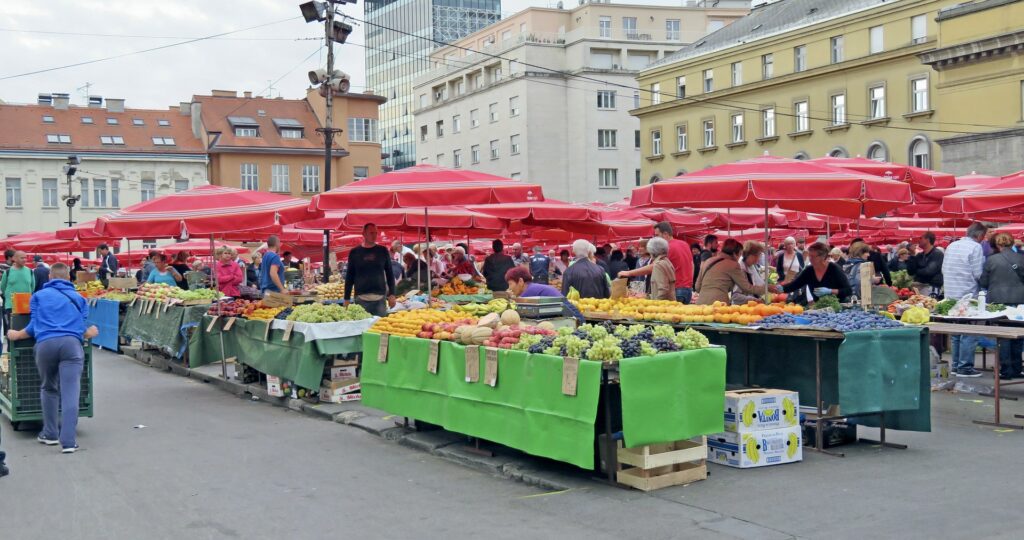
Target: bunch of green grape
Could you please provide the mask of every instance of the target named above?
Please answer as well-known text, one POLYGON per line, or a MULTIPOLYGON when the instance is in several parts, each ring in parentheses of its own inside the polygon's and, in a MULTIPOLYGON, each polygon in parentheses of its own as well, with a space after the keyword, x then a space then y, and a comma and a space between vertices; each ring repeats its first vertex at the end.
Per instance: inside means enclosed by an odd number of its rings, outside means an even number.
POLYGON ((621 360, 623 356, 622 350, 620 347, 620 340, 612 336, 605 336, 595 341, 587 351, 586 358, 590 360, 600 361, 604 362, 621 360))
POLYGON ((557 329, 557 332, 558 336, 566 336, 570 335, 575 331, 570 327, 561 327, 557 329))
POLYGON ((681 331, 675 334, 674 339, 675 343, 682 349, 687 350, 703 348, 709 347, 710 343, 707 337, 701 333, 691 328, 687 328, 685 331, 681 331))
POLYGON ((566 352, 565 356, 578 358, 582 357, 591 346, 591 342, 585 339, 574 336, 569 336, 565 344, 566 352))
POLYGON ((654 338, 666 338, 675 339, 675 330, 671 326, 665 325, 657 325, 653 327, 653 334, 654 338))
POLYGON ((644 341, 640 343, 640 350, 642 356, 652 356, 657 355, 659 351, 649 342, 644 341))
POLYGON ((543 336, 535 334, 522 334, 519 341, 510 347, 514 350, 521 350, 525 351, 530 349, 531 346, 541 342, 543 338, 543 336))

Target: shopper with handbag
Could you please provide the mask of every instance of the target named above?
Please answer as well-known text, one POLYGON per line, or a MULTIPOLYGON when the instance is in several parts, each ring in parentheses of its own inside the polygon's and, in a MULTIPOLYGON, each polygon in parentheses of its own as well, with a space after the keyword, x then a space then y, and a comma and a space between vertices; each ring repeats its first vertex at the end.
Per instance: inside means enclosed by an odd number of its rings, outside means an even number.
MULTIPOLYGON (((1011 305, 1024 304, 1024 255, 1013 251, 1014 240, 1009 234, 999 233, 994 238, 997 251, 986 259, 982 275, 979 281, 981 290, 987 290, 987 302, 1011 305)), ((999 345, 1000 377, 1004 379, 1020 378, 1024 376, 1022 363, 1022 352, 1024 352, 1024 339, 1005 340, 1001 338, 999 345)))

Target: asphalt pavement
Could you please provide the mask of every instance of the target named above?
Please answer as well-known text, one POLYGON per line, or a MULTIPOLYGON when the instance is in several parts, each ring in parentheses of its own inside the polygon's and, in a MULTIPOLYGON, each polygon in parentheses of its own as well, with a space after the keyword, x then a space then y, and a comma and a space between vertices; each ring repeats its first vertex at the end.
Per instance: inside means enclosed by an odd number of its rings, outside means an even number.
MULTIPOLYGON (((347 426, 229 394, 210 384, 145 367, 123 357, 100 351, 95 355, 96 417, 79 422, 79 452, 70 456, 36 443, 34 431, 12 433, 10 423, 0 420, 12 475, 0 480, 0 538, 24 540, 63 538, 88 539, 145 539, 298 538, 303 537, 548 539, 801 538, 1017 538, 1021 527, 1019 455, 1024 433, 976 426, 969 421, 991 413, 991 399, 961 394, 934 393, 933 434, 890 433, 890 439, 911 444, 909 451, 883 450, 866 445, 848 447, 845 459, 806 452, 803 463, 745 471, 712 466, 709 480, 647 494, 610 487, 584 478, 568 491, 546 491, 468 468, 347 426)), ((1008 401, 1006 413, 1024 412, 1024 406, 1008 401)))

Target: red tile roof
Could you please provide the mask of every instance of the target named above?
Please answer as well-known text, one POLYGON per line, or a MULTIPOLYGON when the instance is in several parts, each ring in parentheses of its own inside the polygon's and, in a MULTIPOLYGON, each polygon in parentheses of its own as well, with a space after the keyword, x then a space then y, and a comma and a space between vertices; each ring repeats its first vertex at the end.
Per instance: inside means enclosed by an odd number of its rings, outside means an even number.
MULTIPOLYGON (((201 119, 207 133, 219 133, 219 136, 211 136, 209 152, 228 151, 253 151, 257 149, 265 149, 270 152, 279 151, 323 151, 323 136, 315 130, 321 126, 312 109, 305 100, 269 99, 258 97, 248 98, 196 95, 192 100, 201 104, 201 119), (283 139, 273 119, 283 120, 290 119, 297 121, 303 127, 303 139, 283 139), (258 127, 259 137, 237 137, 229 118, 242 117, 253 120, 258 127)), ((340 148, 336 142, 335 147, 340 148)))
POLYGON ((125 153, 203 154, 205 150, 201 140, 192 136, 190 116, 181 115, 177 108, 164 110, 127 109, 123 112, 111 112, 103 108, 93 108, 73 106, 62 110, 49 105, 23 105, 0 103, 0 150, 53 151, 63 153, 125 153), (70 135, 71 144, 47 143, 47 135, 70 135), (101 136, 119 136, 125 141, 123 145, 101 144, 101 136), (152 137, 174 138, 174 146, 154 144, 152 137), (94 124, 82 124, 81 117, 91 117, 94 124), (107 125, 107 118, 116 118, 119 125, 107 125), (43 116, 51 116, 54 123, 44 123, 43 116), (168 120, 169 126, 158 126, 158 120, 168 120), (133 125, 133 119, 141 119, 145 125, 133 125))

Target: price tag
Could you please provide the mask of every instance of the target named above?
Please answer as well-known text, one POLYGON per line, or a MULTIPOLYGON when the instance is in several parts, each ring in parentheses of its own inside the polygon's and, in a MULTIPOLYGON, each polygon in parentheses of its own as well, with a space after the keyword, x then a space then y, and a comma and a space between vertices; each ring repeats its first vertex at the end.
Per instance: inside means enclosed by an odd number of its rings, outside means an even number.
POLYGON ((129 303, 129 307, 134 306, 136 303, 138 299, 138 297, 137 296, 132 299, 133 300, 129 303))
POLYGON ((219 316, 214 316, 209 324, 206 329, 206 333, 210 333, 216 324, 219 319, 219 316))
POLYGON ((465 379, 467 383, 474 383, 479 382, 480 378, 479 346, 475 345, 471 345, 465 347, 465 379))
POLYGON ((284 332, 282 336, 282 341, 288 341, 290 338, 296 321, 288 321, 284 332))
POLYGON ((236 320, 236 317, 230 317, 224 326, 223 330, 226 331, 230 330, 236 320))
POLYGON ((485 355, 485 364, 484 383, 492 387, 495 387, 497 382, 498 372, 498 349, 492 348, 487 348, 485 355))
POLYGON ((139 305, 138 313, 136 314, 140 315, 142 314, 144 310, 146 305, 146 301, 144 299, 139 305))
POLYGON ((562 382, 562 392, 564 395, 577 396, 577 387, 579 363, 579 359, 574 357, 567 357, 563 359, 562 382))
POLYGON ((163 304, 163 311, 166 312, 169 308, 171 304, 169 301, 163 304))
POLYGON ((156 301, 155 300, 151 300, 148 305, 146 313, 148 314, 151 313, 156 305, 156 301))
POLYGON ((389 334, 384 333, 380 335, 380 341, 377 353, 377 361, 381 363, 386 363, 388 359, 389 338, 389 334))
POLYGON ((160 317, 161 309, 158 307, 157 307, 155 315, 155 319, 159 319, 160 317))
POLYGON ((429 373, 436 374, 438 369, 439 353, 439 340, 430 340, 430 348, 429 352, 427 370, 429 373))

